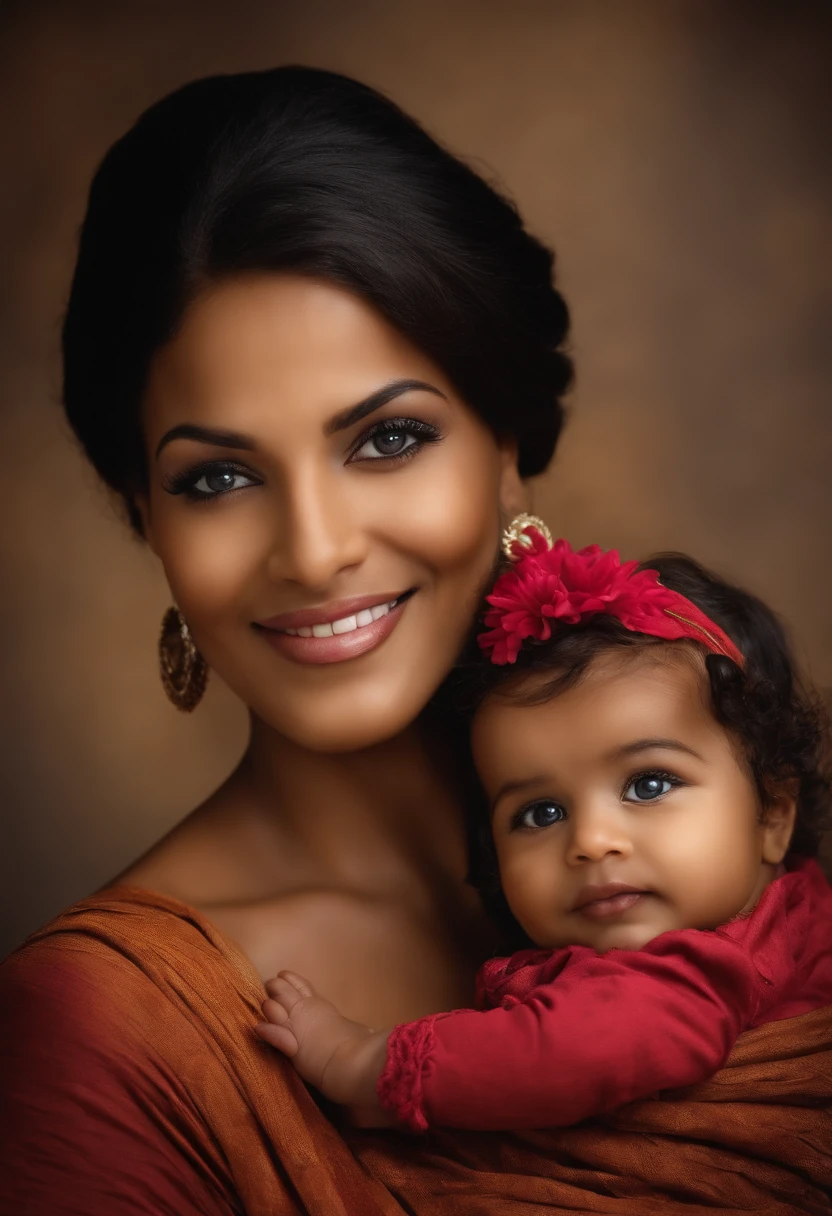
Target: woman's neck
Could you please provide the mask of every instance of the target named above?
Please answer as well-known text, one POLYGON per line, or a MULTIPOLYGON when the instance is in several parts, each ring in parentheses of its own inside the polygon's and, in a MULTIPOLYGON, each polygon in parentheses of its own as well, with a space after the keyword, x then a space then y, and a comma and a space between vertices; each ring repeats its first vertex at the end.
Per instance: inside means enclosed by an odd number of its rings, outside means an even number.
POLYGON ((216 916, 218 909, 264 906, 288 897, 319 892, 408 905, 419 916, 459 900, 465 885, 468 857, 464 809, 465 795, 452 742, 423 720, 394 738, 363 751, 330 755, 304 749, 252 718, 250 743, 239 765, 221 787, 116 880, 162 891, 216 916))
POLYGON ((219 793, 223 805, 236 807, 235 820, 257 836, 264 861, 271 855, 282 873, 288 863, 298 878, 383 896, 415 882, 432 885, 440 874, 462 881, 466 872, 467 854, 462 798, 451 757, 443 756, 429 727, 422 720, 392 739, 360 751, 325 755, 300 747, 252 717, 250 744, 239 766, 219 793))

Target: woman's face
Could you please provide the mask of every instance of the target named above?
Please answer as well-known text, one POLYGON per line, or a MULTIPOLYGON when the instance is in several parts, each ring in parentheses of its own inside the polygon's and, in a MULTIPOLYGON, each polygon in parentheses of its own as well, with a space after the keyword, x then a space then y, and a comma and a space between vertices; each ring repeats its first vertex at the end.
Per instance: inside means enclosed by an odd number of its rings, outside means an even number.
POLYGON ((323 751, 354 750, 393 736, 414 720, 453 664, 493 566, 502 513, 521 510, 523 498, 512 447, 498 444, 488 426, 462 401, 440 369, 362 300, 330 283, 293 276, 255 275, 216 284, 191 305, 175 338, 152 360, 144 416, 150 474, 148 496, 139 502, 149 542, 162 561, 174 596, 205 659, 262 720, 301 745, 323 751))

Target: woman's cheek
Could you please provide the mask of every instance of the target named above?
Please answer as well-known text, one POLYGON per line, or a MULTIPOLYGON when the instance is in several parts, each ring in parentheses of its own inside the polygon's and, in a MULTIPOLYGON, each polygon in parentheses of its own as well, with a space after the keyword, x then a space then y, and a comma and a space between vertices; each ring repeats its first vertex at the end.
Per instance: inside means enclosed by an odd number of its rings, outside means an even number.
POLYGON ((399 483, 389 501, 389 510, 394 512, 398 545, 422 557, 426 565, 438 571, 483 576, 490 571, 496 553, 499 529, 499 463, 493 438, 486 443, 476 443, 473 436, 467 451, 462 444, 429 452, 419 469, 420 456, 414 460, 414 467, 399 483))
POLYGON ((268 612, 270 604, 257 605, 254 598, 264 557, 268 550, 268 534, 258 512, 247 508, 244 502, 230 503, 190 504, 182 509, 191 515, 172 520, 158 531, 160 555, 168 577, 172 593, 191 628, 198 646, 202 638, 210 650, 206 635, 225 620, 239 619, 241 611, 250 610, 252 618, 268 612))

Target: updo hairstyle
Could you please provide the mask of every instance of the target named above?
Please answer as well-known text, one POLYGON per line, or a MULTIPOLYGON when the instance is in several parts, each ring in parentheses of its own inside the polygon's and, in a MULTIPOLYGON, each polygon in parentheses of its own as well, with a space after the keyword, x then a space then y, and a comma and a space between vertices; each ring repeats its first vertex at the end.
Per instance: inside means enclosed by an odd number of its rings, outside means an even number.
POLYGON ((516 439, 520 475, 539 474, 550 461, 563 421, 562 397, 571 383, 572 364, 563 347, 568 327, 568 309, 552 281, 553 254, 526 231, 514 206, 466 165, 447 152, 393 103, 367 86, 333 73, 297 66, 271 70, 209 78, 189 84, 152 106, 108 152, 93 181, 63 333, 64 401, 69 422, 101 477, 123 500, 132 526, 142 533, 134 496, 148 486, 140 406, 152 357, 175 334, 188 304, 209 284, 246 272, 288 272, 328 280, 362 297, 443 370, 464 400, 501 436, 516 439))

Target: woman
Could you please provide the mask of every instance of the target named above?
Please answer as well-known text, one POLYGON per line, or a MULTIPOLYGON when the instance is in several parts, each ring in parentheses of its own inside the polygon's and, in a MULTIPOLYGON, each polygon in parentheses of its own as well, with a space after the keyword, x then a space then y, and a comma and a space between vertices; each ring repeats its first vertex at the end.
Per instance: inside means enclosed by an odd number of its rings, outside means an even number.
MULTIPOLYGON (((368 88, 328 72, 285 68, 195 82, 150 109, 107 156, 93 184, 64 331, 65 410, 90 459, 163 564, 175 603, 161 641, 163 677, 180 708, 194 708, 211 668, 251 707, 251 742, 239 767, 211 797, 110 887, 61 916, 3 964, 3 1045, 7 1053, 4 1211, 40 1213, 364 1213, 409 1211, 405 1142, 382 1134, 337 1133, 290 1071, 253 1036, 264 977, 289 966, 310 975, 350 1016, 377 1025, 469 1003, 473 976, 494 938, 467 877, 464 794, 448 740, 424 711, 455 660, 495 561, 502 521, 523 506, 522 478, 546 468, 558 436, 572 366, 563 351, 568 312, 551 283, 551 254, 525 232, 514 208, 391 104, 368 88)), ((449 1157, 439 1178, 467 1170, 449 1157)))
POLYGON ((563 351, 567 312, 551 281, 551 256, 524 231, 514 209, 380 96, 339 76, 295 68, 195 83, 152 108, 106 158, 93 186, 65 328, 65 399, 69 418, 92 461, 163 563, 177 607, 168 614, 161 644, 162 678, 176 704, 192 710, 213 667, 251 708, 251 741, 241 764, 220 789, 114 884, 56 918, 2 966, 2 1212, 22 1216, 288 1216, 572 1212, 823 1211, 830 1159, 817 1114, 832 1103, 832 1018, 823 1010, 750 1031, 723 1071, 684 1100, 652 1100, 557 1133, 411 1136, 334 1126, 278 1055, 254 1037, 266 975, 298 969, 356 1020, 379 1026, 470 1003, 473 973, 495 940, 466 876, 465 796, 459 757, 432 698, 454 662, 495 559, 502 520, 522 506, 522 478, 545 468, 557 439, 571 366, 563 351))

